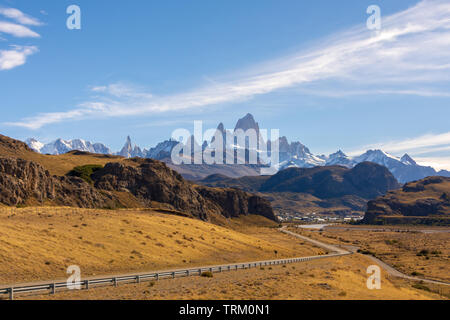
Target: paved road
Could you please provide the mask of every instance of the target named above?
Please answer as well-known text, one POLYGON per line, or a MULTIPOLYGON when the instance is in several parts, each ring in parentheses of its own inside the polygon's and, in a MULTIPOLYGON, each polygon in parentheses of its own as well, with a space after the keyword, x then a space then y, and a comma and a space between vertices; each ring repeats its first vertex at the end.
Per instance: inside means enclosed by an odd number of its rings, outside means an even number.
POLYGON ((328 244, 309 238, 290 231, 286 230, 286 227, 284 227, 279 230, 282 232, 301 239, 311 243, 319 247, 326 249, 326 250, 340 254, 350 254, 353 253, 342 248, 332 245, 328 244))
MULTIPOLYGON (((392 276, 410 280, 419 281, 426 283, 435 284, 446 285, 450 285, 450 283, 440 281, 417 277, 409 276, 397 270, 391 266, 379 259, 371 255, 365 255, 385 270, 388 274, 392 276)), ((348 251, 338 247, 320 242, 298 234, 285 230, 286 227, 284 227, 279 230, 281 231, 294 236, 310 242, 318 246, 337 253, 344 253, 348 251)), ((354 253, 358 250, 358 247, 352 246, 344 246, 345 248, 354 253)), ((374 230, 379 230, 378 228, 374 230)))
MULTIPOLYGON (((364 231, 387 232, 418 232, 427 234, 440 233, 450 233, 450 228, 436 229, 428 229, 414 228, 410 229, 406 228, 395 228, 397 227, 383 228, 357 227, 351 227, 353 226, 346 227, 344 226, 326 225, 319 229, 328 230, 332 230, 355 231, 364 231)), ((318 229, 317 227, 312 229, 318 229)))
POLYGON ((369 255, 367 255, 367 256, 385 270, 388 274, 392 276, 410 280, 433 284, 445 285, 449 286, 450 284, 442 281, 439 281, 422 278, 409 276, 397 270, 391 266, 379 259, 373 256, 369 255))

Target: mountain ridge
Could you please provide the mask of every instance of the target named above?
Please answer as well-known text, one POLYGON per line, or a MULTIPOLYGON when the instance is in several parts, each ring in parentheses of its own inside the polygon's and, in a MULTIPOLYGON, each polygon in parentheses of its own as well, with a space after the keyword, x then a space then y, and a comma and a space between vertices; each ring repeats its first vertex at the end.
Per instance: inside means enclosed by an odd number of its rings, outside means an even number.
MULTIPOLYGON (((387 167, 394 175, 399 182, 404 183, 421 179, 430 176, 440 175, 450 177, 450 171, 444 170, 438 171, 431 167, 421 166, 406 153, 401 159, 391 155, 381 150, 369 150, 359 156, 349 157, 341 150, 327 156, 313 154, 308 147, 298 141, 289 142, 286 136, 279 137, 279 163, 273 164, 279 171, 285 169, 293 167, 304 168, 312 168, 318 166, 325 166, 338 165, 351 168, 362 162, 370 161, 387 167)), ((37 152, 48 154, 61 154, 75 150, 102 154, 119 155, 127 158, 140 157, 161 160, 176 168, 171 162, 171 152, 178 142, 171 139, 160 143, 149 149, 142 149, 132 143, 129 135, 123 148, 117 152, 113 152, 106 145, 99 143, 93 143, 81 139, 67 140, 59 139, 48 144, 44 144, 33 138, 26 140, 27 145, 37 152)), ((238 120, 233 131, 254 129, 259 136, 260 129, 259 124, 249 112, 245 117, 238 120)), ((196 173, 187 173, 186 178, 201 179, 213 173, 219 173, 214 166, 210 167, 205 166, 194 169, 196 173), (200 173, 203 168, 204 174, 200 173)), ((225 139, 227 130, 221 122, 216 129, 225 139)), ((205 141, 201 143, 193 140, 204 149, 210 144, 205 141)), ((230 168, 230 175, 235 176, 241 170, 234 170, 230 168)), ((273 142, 269 140, 266 145, 269 151, 273 142)), ((188 172, 188 168, 184 167, 183 171, 188 172)), ((210 143, 215 141, 214 136, 210 143)), ((248 149, 245 154, 248 158, 248 149)))

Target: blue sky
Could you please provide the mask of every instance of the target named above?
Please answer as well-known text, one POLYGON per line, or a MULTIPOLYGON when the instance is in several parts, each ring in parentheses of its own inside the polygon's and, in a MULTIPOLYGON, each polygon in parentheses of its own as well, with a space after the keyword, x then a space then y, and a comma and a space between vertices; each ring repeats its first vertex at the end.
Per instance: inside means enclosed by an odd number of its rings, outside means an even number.
POLYGON ((131 2, 96 0, 65 1, 61 0, 0 0, 0 102, 1 108, 0 133, 20 139, 31 137, 47 142, 60 137, 66 139, 81 138, 106 144, 118 150, 129 134, 140 147, 150 147, 170 137, 173 130, 179 128, 191 129, 195 120, 203 120, 206 128, 216 127, 219 122, 232 129, 237 119, 251 112, 264 129, 278 129, 291 140, 299 140, 317 154, 327 154, 340 149, 355 155, 369 148, 379 148, 398 156, 407 152, 424 164, 450 169, 450 69, 450 2, 442 0, 411 1, 407 0, 366 1, 362 0, 330 1, 266 0, 252 1, 152 1, 136 0, 131 2), (382 29, 377 32, 366 29, 367 7, 373 3, 381 7, 382 29), (81 7, 82 30, 68 30, 66 8, 73 3, 81 7))

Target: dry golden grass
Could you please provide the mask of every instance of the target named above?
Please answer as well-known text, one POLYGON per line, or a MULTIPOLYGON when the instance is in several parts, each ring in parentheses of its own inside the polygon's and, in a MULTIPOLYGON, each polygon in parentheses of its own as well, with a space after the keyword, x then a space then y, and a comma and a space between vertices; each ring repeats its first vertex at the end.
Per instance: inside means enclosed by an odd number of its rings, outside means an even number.
POLYGON ((62 176, 66 174, 75 167, 88 164, 93 164, 104 165, 110 162, 117 162, 126 161, 125 158, 117 156, 93 154, 74 151, 60 155, 45 155, 25 150, 16 150, 4 148, 0 148, 0 153, 2 157, 14 157, 37 162, 50 172, 53 175, 57 175, 62 176))
MULTIPOLYGON (((173 268, 249 261, 320 254, 324 251, 282 234, 274 228, 258 227, 244 228, 246 233, 193 219, 159 213, 148 210, 97 210, 62 208, 26 208, 20 209, 0 208, 0 284, 59 279, 67 279, 66 270, 69 265, 81 266, 82 276, 88 276, 158 270, 173 268)), ((229 223, 236 227, 247 222, 237 219, 229 223)), ((246 217, 248 221, 258 221, 262 224, 266 223, 259 217, 246 217)))
POLYGON ((88 291, 75 291, 58 293, 54 296, 46 295, 25 298, 38 299, 122 299, 155 300, 174 299, 178 300, 189 299, 247 300, 256 299, 285 300, 320 300, 329 299, 342 300, 346 299, 353 300, 367 299, 372 300, 393 299, 446 299, 436 294, 413 288, 410 283, 397 280, 393 282, 382 272, 381 290, 369 290, 366 285, 367 277, 366 268, 374 263, 364 256, 356 255, 350 257, 334 258, 317 261, 256 269, 217 273, 211 278, 196 277, 165 280, 157 282, 146 282, 139 284, 122 285, 117 288, 107 287, 94 288, 88 291))
MULTIPOLYGON (((291 228, 290 230, 301 233, 307 236, 330 243, 356 246, 373 253, 377 257, 405 274, 450 282, 450 233, 446 232, 418 233, 419 227, 387 227, 374 227, 375 231, 364 230, 357 227, 351 227, 340 229, 326 229, 322 232, 317 232, 308 231, 296 228, 291 228), (427 250, 428 254, 422 255, 418 255, 423 250, 427 250)), ((425 229, 438 231, 445 228, 422 227, 425 229)), ((360 228, 372 228, 372 226, 364 226, 360 228)))

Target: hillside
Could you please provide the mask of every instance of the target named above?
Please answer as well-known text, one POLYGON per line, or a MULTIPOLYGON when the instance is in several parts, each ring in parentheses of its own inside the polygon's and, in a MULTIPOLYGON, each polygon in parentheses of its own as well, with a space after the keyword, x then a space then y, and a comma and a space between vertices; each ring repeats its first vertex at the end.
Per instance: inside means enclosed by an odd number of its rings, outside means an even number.
POLYGON ((388 190, 397 189, 399 185, 393 176, 386 168, 376 164, 367 162, 362 163, 351 169, 340 166, 319 167, 311 168, 290 168, 279 172, 273 176, 263 176, 245 177, 232 179, 221 175, 212 175, 200 181, 202 184, 213 187, 238 188, 250 192, 255 192, 272 202, 273 207, 279 211, 287 211, 304 213, 315 212, 339 213, 355 211, 364 211, 367 201, 385 194, 388 190))
POLYGON ((442 177, 429 177, 418 181, 409 183, 400 190, 390 192, 386 195, 368 203, 368 208, 363 223, 372 224, 382 224, 386 223, 393 224, 406 224, 450 225, 450 178, 442 177))
POLYGON ((94 155, 77 151, 61 156, 48 156, 35 153, 24 144, 9 138, 0 136, 0 203, 10 206, 35 205, 58 205, 88 208, 159 207, 163 206, 178 213, 210 221, 213 215, 221 215, 226 217, 253 214, 260 214, 272 220, 277 220, 268 201, 245 192, 230 189, 226 190, 196 186, 184 180, 182 176, 160 161, 148 159, 128 159, 117 157, 94 155), (76 164, 80 172, 96 167, 96 171, 84 176, 84 180, 80 177, 67 175, 74 167, 67 168, 72 164, 76 164), (64 171, 64 175, 52 175, 49 169, 58 172, 64 171), (64 159, 72 159, 68 165, 64 159))
POLYGON ((17 283, 67 278, 66 270, 69 265, 80 265, 83 277, 136 272, 204 265, 243 262, 250 260, 272 259, 302 255, 316 255, 325 251, 295 240, 270 227, 278 224, 256 216, 243 217, 229 220, 223 219, 223 226, 214 225, 200 220, 166 214, 152 210, 113 210, 81 209, 54 207, 42 207, 38 208, 0 208, 0 284, 17 283), (241 229, 236 229, 234 225, 239 225, 241 229))
POLYGON ((120 162, 125 160, 125 158, 117 156, 98 154, 94 154, 78 151, 72 151, 68 153, 60 155, 46 155, 34 152, 24 143, 6 136, 0 135, 0 157, 7 157, 18 158, 35 162, 39 164, 52 175, 64 176, 75 167, 87 164, 93 164, 104 165, 109 162, 120 162))

